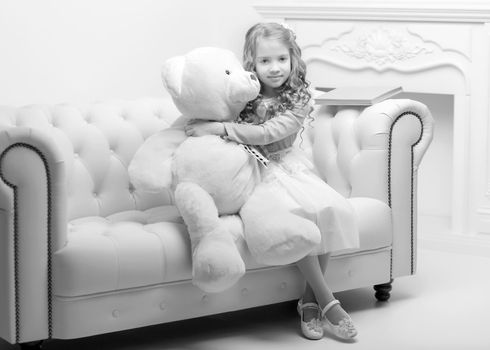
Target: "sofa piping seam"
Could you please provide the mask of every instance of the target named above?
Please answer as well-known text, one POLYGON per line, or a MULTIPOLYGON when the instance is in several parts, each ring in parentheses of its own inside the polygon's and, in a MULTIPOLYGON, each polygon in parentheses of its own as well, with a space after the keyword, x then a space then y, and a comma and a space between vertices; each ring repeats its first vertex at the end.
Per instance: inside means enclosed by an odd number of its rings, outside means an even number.
MULTIPOLYGON (((415 116, 419 121, 421 125, 421 130, 420 135, 416 142, 411 145, 411 186, 410 209, 410 222, 411 244, 410 248, 411 250, 411 275, 415 274, 414 273, 414 147, 419 143, 422 138, 424 126, 422 119, 419 114, 412 111, 406 111, 397 116, 393 122, 390 127, 389 139, 388 144, 388 205, 391 209, 391 166, 392 144, 392 136, 394 127, 397 122, 403 117, 408 115, 415 116)), ((391 249, 390 256, 390 280, 393 280, 393 249, 391 249)))
MULTIPOLYGON (((41 159, 46 171, 47 197, 47 276, 47 287, 48 325, 48 339, 52 339, 52 251, 51 240, 52 234, 51 230, 52 222, 52 215, 51 211, 52 207, 51 175, 48 162, 44 154, 37 148, 29 144, 19 142, 9 146, 4 150, 0 156, 0 165, 6 155, 11 149, 19 147, 26 148, 36 153, 41 159)), ((6 180, 2 171, 2 167, 0 166, 0 177, 6 185, 13 189, 14 197, 14 283, 15 322, 15 340, 18 344, 20 340, 20 316, 19 283, 19 266, 18 211, 18 199, 17 186, 6 180)))

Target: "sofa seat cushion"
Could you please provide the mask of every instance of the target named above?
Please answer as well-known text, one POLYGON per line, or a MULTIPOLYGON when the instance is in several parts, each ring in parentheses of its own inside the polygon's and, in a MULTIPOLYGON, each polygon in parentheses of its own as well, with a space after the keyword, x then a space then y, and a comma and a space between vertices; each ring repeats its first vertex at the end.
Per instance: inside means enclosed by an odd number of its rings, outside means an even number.
POLYGON ((190 244, 185 226, 175 206, 162 206, 143 211, 135 210, 117 213, 107 217, 86 217, 71 221, 68 226, 67 244, 54 254, 53 262, 54 284, 54 293, 59 296, 76 296, 137 287, 190 278, 190 244))
MULTIPOLYGON (((349 201, 353 207, 357 217, 360 237, 360 250, 364 251, 377 249, 391 246, 392 242, 392 223, 391 208, 385 203, 376 199, 364 197, 357 197, 353 198, 350 198, 349 201)), ((332 256, 350 253, 347 251, 340 251, 342 252, 332 254, 332 256)))
MULTIPOLYGON (((144 287, 164 283, 184 281, 191 279, 191 265, 190 242, 185 226, 175 206, 162 206, 143 211, 131 210, 104 217, 93 216, 74 220, 69 223, 66 245, 53 255, 54 294, 61 297, 73 297, 133 288, 144 287)), ((350 199, 356 211, 359 220, 361 250, 371 250, 388 246, 391 242, 391 220, 390 209, 383 203, 377 200, 366 198, 350 199)), ((265 268, 252 259, 243 241, 243 237, 234 224, 234 234, 248 270, 265 268)))

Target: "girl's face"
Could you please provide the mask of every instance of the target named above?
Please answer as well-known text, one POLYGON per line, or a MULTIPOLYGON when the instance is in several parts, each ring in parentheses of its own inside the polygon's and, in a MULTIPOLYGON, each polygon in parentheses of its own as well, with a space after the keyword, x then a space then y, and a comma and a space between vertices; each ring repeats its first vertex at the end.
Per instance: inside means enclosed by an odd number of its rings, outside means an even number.
POLYGON ((271 97, 278 95, 276 89, 286 82, 291 72, 291 61, 289 49, 286 45, 279 40, 276 39, 260 38, 257 42, 256 50, 255 65, 256 74, 261 82, 264 96, 271 97))

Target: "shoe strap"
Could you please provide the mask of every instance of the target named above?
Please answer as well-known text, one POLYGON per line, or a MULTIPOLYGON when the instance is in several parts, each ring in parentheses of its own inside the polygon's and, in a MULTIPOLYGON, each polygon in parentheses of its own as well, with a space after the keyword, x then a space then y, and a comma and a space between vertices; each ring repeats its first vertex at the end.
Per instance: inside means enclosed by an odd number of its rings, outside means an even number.
POLYGON ((330 302, 322 309, 321 313, 322 319, 328 311, 335 305, 340 304, 339 300, 335 299, 330 302))
POLYGON ((304 310, 302 309, 308 308, 319 309, 319 308, 318 304, 311 302, 307 302, 309 303, 301 303, 301 305, 298 305, 299 310, 304 310))

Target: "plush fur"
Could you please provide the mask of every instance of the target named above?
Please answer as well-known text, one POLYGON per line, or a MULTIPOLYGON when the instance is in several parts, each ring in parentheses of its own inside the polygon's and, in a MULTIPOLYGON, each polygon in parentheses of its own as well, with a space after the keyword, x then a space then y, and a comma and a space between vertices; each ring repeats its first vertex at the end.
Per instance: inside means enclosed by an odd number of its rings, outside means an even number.
POLYGON ((148 138, 135 155, 129 169, 131 180, 135 187, 148 190, 159 190, 173 186, 175 190, 175 202, 188 228, 192 250, 192 269, 193 283, 207 292, 218 292, 230 287, 245 273, 245 266, 238 248, 243 231, 242 223, 236 214, 240 213, 245 229, 245 239, 252 256, 259 262, 270 265, 292 263, 309 253, 320 240, 318 229, 313 223, 282 209, 265 185, 260 185, 260 165, 242 146, 216 136, 186 137, 183 131, 183 123, 189 119, 198 119, 222 121, 233 121, 248 101, 256 97, 260 89, 259 82, 251 73, 245 71, 233 53, 227 50, 215 48, 198 48, 183 56, 172 58, 163 65, 162 76, 165 85, 183 116, 174 127, 159 132, 148 138))

